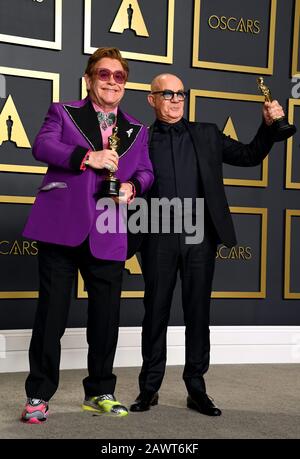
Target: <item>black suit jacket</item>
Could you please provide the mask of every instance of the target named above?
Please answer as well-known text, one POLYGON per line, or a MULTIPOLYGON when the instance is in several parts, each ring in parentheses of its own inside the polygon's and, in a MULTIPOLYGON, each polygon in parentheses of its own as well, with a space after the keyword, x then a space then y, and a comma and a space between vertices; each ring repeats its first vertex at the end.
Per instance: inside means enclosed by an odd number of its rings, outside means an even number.
POLYGON ((247 167, 259 165, 268 154, 273 144, 271 130, 263 121, 252 141, 248 144, 244 144, 229 137, 220 132, 215 124, 189 122, 184 120, 186 126, 190 133, 197 156, 199 170, 203 185, 205 199, 213 222, 221 242, 230 247, 236 244, 236 237, 232 219, 224 189, 223 178, 222 163, 238 166, 247 167))
MULTIPOLYGON (((248 167, 259 165, 268 154, 273 144, 271 129, 263 121, 253 139, 249 144, 244 144, 229 137, 223 134, 215 124, 209 123, 190 122, 184 119, 183 120, 190 134, 197 157, 198 169, 203 185, 204 196, 211 218, 219 237, 220 241, 230 248, 237 243, 233 223, 224 189, 223 178, 222 164, 225 163, 237 166, 248 167)), ((142 243, 142 235, 135 237, 135 244, 130 244, 131 254, 142 243)), ((151 142, 154 124, 149 129, 149 151, 150 159, 153 163, 151 152, 151 142)), ((148 193, 148 198, 151 198, 152 193, 155 188, 155 178, 154 183, 148 193)), ((153 164, 155 170, 159 168, 159 164, 153 164)))

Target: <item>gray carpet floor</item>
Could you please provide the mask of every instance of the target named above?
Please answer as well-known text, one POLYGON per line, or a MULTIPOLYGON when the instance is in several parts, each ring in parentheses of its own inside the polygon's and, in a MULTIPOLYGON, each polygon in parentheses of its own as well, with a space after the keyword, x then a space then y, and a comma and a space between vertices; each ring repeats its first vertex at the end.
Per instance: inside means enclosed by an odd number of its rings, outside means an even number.
MULTIPOLYGON (((94 416, 89 413, 81 412, 80 406, 83 396, 81 380, 86 376, 86 371, 82 370, 61 371, 60 386, 50 404, 50 414, 48 422, 41 425, 25 425, 18 421, 24 405, 24 389, 25 373, 16 373, 0 374, 1 393, 0 398, 0 439, 50 438, 67 439, 189 439, 267 439, 272 438, 281 439, 300 438, 300 365, 271 365, 212 365, 206 377, 207 393, 213 397, 215 402, 223 410, 223 416, 216 418, 210 418, 186 408, 186 391, 181 377, 183 368, 178 366, 168 367, 160 393, 159 405, 144 413, 130 413, 126 418, 115 418, 104 416, 94 416)), ((116 396, 119 400, 128 405, 133 401, 138 392, 137 380, 138 368, 117 368, 115 372, 118 377, 116 396)))

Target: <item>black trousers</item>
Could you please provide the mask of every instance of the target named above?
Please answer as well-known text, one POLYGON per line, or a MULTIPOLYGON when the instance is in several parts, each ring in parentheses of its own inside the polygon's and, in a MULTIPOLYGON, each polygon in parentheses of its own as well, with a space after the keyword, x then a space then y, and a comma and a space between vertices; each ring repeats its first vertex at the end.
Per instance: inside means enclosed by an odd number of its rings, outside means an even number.
POLYGON ((173 293, 176 284, 178 269, 180 273, 182 292, 182 303, 186 328, 185 337, 185 365, 183 375, 187 390, 191 395, 206 391, 203 375, 208 370, 210 350, 209 328, 210 310, 210 300, 217 244, 215 233, 206 227, 204 241, 199 245, 186 245, 184 241, 184 235, 168 234, 148 235, 142 246, 142 266, 145 283, 145 295, 144 299, 145 313, 142 332, 142 347, 143 363, 139 378, 140 391, 155 392, 159 390, 165 372, 167 348, 166 343, 166 338, 173 293))
POLYGON ((83 244, 75 248, 45 243, 39 243, 39 278, 40 282, 39 297, 29 352, 30 372, 25 385, 27 396, 48 401, 56 391, 59 383, 59 370, 61 349, 60 340, 64 333, 66 327, 73 285, 79 269, 84 280, 88 295, 87 341, 89 346, 88 353, 88 376, 83 381, 84 390, 86 395, 98 395, 107 393, 114 394, 116 378, 112 371, 118 336, 120 300, 122 277, 124 262, 101 260, 92 256, 89 248, 88 239, 83 244))

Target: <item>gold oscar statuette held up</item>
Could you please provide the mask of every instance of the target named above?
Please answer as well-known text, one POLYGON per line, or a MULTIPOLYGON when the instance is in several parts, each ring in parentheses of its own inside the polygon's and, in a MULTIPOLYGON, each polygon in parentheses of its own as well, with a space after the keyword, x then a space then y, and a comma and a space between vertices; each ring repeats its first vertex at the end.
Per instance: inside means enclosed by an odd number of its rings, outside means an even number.
MULTIPOLYGON (((101 191, 103 196, 110 197, 118 196, 119 195, 120 185, 120 181, 119 179, 115 177, 115 173, 112 171, 108 171, 108 172, 102 183, 102 187, 101 191)), ((118 127, 114 127, 112 135, 108 137, 109 145, 109 149, 113 150, 117 152, 119 147, 120 147, 120 139, 117 135, 118 131, 118 127)))
MULTIPOLYGON (((284 116, 274 120, 271 126, 273 140, 276 142, 285 140, 290 137, 294 135, 296 131, 296 126, 289 124, 286 116, 284 116)), ((263 77, 258 77, 257 80, 258 87, 264 97, 266 102, 272 102, 272 98, 270 90, 264 83, 263 77)))

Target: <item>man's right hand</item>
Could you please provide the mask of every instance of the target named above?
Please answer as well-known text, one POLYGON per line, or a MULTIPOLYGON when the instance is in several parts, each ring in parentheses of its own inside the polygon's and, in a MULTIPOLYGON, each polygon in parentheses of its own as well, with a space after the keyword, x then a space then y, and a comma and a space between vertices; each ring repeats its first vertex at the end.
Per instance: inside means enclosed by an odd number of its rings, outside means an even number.
POLYGON ((97 151, 91 151, 89 154, 88 166, 95 169, 100 169, 107 168, 107 169, 111 168, 110 171, 115 172, 118 168, 119 155, 113 150, 107 149, 103 149, 105 150, 97 151))

